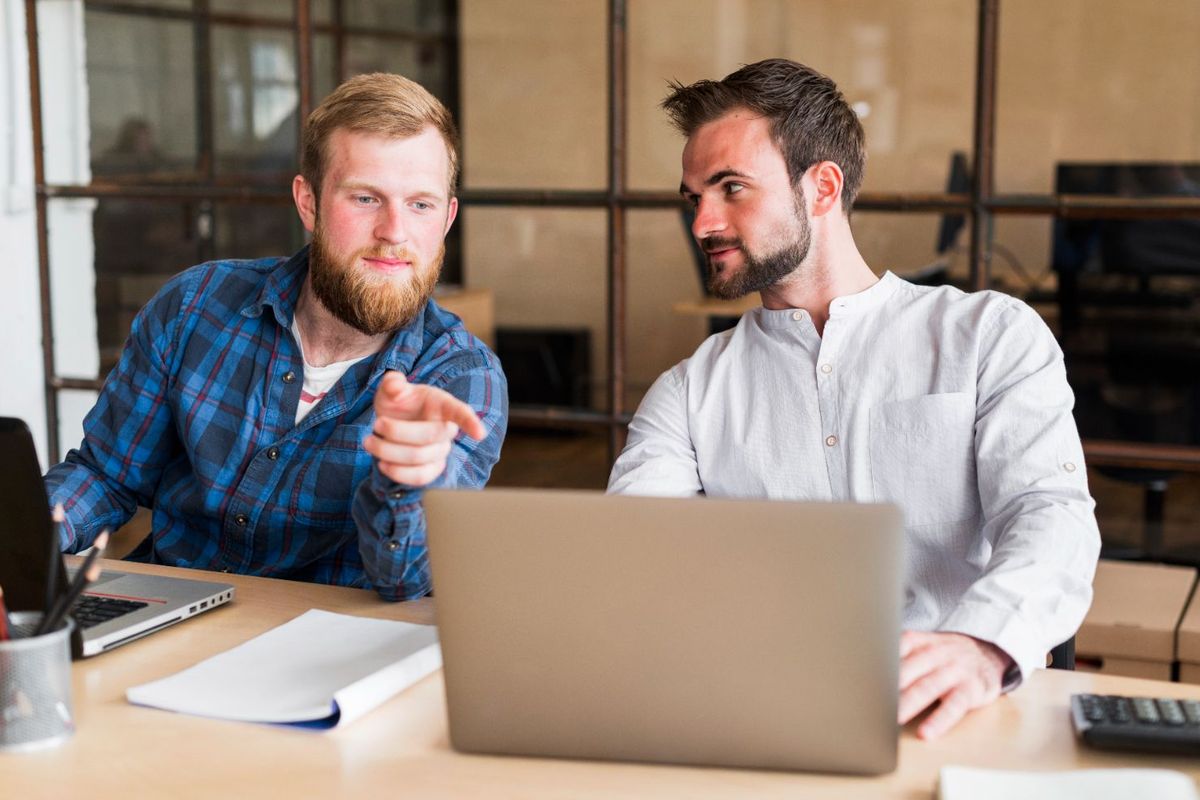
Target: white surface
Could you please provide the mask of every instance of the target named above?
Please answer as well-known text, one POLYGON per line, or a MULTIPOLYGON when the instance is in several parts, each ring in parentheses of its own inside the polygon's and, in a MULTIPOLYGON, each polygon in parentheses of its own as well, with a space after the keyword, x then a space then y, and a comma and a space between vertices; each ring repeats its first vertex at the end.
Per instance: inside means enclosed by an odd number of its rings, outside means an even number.
POLYGON ((1013 797, 1028 800, 1113 800, 1129 798, 1153 798, 1157 800, 1196 800, 1196 789, 1190 777, 1180 772, 1160 769, 1108 769, 1043 772, 1009 771, 948 766, 941 769, 938 800, 1008 800, 1013 797))
POLYGON ((362 618, 314 609, 245 643, 169 677, 128 689, 127 698, 131 703, 196 715, 254 722, 297 723, 329 720, 339 709, 341 714, 334 724, 345 725, 442 666, 436 628, 397 621, 362 618))

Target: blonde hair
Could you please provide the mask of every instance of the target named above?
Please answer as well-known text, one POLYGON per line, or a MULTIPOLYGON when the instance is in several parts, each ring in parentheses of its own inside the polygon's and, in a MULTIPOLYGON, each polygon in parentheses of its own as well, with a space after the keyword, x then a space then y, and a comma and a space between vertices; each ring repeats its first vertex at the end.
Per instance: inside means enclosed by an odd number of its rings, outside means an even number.
POLYGON ((302 134, 301 173, 318 198, 328 158, 327 143, 333 132, 340 129, 377 134, 395 138, 407 138, 418 134, 429 125, 441 134, 446 145, 449 165, 448 186, 449 196, 454 197, 458 173, 460 143, 457 130, 450 112, 439 100, 417 83, 399 75, 386 73, 371 73, 356 76, 343 83, 333 92, 309 115, 302 134))

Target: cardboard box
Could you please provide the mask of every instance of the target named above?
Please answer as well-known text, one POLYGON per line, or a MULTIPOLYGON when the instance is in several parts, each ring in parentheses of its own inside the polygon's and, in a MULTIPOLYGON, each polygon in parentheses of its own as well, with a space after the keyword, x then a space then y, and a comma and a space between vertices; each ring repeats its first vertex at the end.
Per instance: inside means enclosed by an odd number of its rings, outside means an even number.
MULTIPOLYGON (((1134 677, 1171 680, 1172 663, 1176 660, 1176 633, 1197 577, 1197 569, 1187 567, 1100 560, 1093 585, 1094 595, 1092 606, 1076 637, 1077 669, 1134 677)), ((1200 654, 1200 638, 1197 650, 1200 654)))
POLYGON ((459 287, 439 286, 434 299, 439 306, 459 316, 467 329, 491 348, 495 349, 495 321, 493 292, 489 289, 468 289, 459 287))
POLYGON ((1200 601, 1193 595, 1179 627, 1177 639, 1177 657, 1180 662, 1179 681, 1189 683, 1200 684, 1200 601))

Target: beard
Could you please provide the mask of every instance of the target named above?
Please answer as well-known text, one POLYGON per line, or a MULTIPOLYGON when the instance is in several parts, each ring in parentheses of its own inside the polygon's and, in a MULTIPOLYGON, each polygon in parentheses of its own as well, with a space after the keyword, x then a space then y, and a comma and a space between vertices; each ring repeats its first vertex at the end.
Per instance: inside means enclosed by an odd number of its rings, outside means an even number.
POLYGON ((708 262, 709 269, 706 284, 709 293, 721 299, 732 300, 774 285, 797 269, 808 254, 811 244, 811 229, 804 211, 803 193, 798 187, 794 196, 795 226, 772 237, 773 243, 781 240, 785 242, 765 255, 753 254, 741 239, 713 236, 702 239, 701 244, 705 251, 730 248, 735 248, 742 254, 743 262, 741 268, 723 276, 721 268, 710 258, 708 262))
POLYGON ((340 321, 369 336, 392 332, 404 327, 413 321, 431 296, 438 279, 445 251, 444 242, 431 263, 423 264, 406 249, 372 248, 357 251, 348 258, 341 259, 330 250, 319 223, 315 227, 309 255, 309 277, 314 295, 324 307, 340 321), (392 258, 412 261, 411 274, 407 279, 398 281, 386 275, 374 274, 356 267, 360 257, 392 258))

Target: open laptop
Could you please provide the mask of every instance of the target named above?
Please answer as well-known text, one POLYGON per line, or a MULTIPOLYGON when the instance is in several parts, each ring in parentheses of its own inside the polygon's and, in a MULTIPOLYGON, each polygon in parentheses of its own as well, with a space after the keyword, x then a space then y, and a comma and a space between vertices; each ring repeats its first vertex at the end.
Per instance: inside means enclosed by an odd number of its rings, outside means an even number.
POLYGON ((452 744, 461 751, 871 774, 894 770, 897 750, 898 652, 903 596, 902 518, 896 506, 610 496, 591 492, 493 489, 481 491, 428 491, 424 500, 452 744))
MULTIPOLYGON (((51 586, 56 595, 65 594, 69 579, 61 557, 57 553, 58 535, 54 528, 32 437, 22 420, 0 417, 0 582, 9 611, 46 609, 51 586)), ((234 595, 234 587, 230 584, 104 570, 98 580, 90 585, 72 611, 80 638, 73 644, 77 655, 90 656, 103 652, 230 601, 234 595)))

